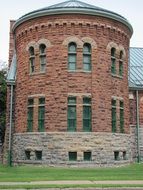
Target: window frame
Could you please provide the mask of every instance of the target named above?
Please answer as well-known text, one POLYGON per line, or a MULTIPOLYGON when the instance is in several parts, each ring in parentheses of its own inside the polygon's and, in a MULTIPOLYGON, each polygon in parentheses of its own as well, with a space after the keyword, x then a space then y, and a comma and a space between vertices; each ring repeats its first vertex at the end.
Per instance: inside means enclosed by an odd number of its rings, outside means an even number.
POLYGON ((92 159, 92 152, 90 151, 87 151, 83 152, 83 160, 86 161, 91 161, 92 159))
POLYGON ((117 110, 116 106, 117 102, 115 99, 112 99, 111 102, 111 117, 112 129, 112 133, 116 133, 117 129, 117 110))
POLYGON ((75 151, 71 151, 67 153, 69 154, 68 155, 69 161, 77 161, 77 152, 75 151))
POLYGON ((39 52, 40 66, 40 72, 45 72, 46 68, 47 61, 46 60, 46 45, 42 43, 42 44, 39 45, 39 52), (45 48, 42 47, 43 45, 44 47, 45 48), (44 49, 44 50, 43 51, 43 49, 44 49))
POLYGON ((41 97, 37 100, 39 101, 38 108, 38 131, 40 132, 44 132, 45 130, 45 97, 41 97))
POLYGON ((91 132, 92 130, 92 110, 91 97, 88 97, 84 96, 83 99, 83 131, 86 132, 91 132), (88 120, 88 122, 89 126, 85 126, 85 122, 86 124, 88 120), (85 113, 87 113, 87 111, 89 115, 88 116, 86 115, 85 117, 85 113))
POLYGON ((34 117, 34 98, 28 98, 28 104, 27 109, 28 107, 27 114, 27 132, 32 132, 33 131, 34 117), (32 102, 29 101, 32 100, 32 102))
POLYGON ((68 45, 68 71, 76 71, 77 67, 77 44, 74 42, 70 42, 68 45), (70 49, 72 45, 73 47, 74 45, 75 51, 71 51, 70 49), (75 59, 75 61, 70 61, 71 57, 75 59), (72 67, 73 66, 75 67, 72 67))
POLYGON ((29 65, 30 69, 28 70, 30 70, 30 74, 34 73, 35 71, 35 51, 33 46, 30 46, 29 49, 29 65))
POLYGON ((77 112, 76 108, 77 110, 76 101, 76 97, 73 97, 69 96, 68 99, 68 103, 67 118, 67 130, 72 132, 76 131, 77 119, 77 112), (75 110, 73 111, 76 112, 72 114, 75 114, 73 116, 69 115, 69 114, 71 110, 71 108, 75 110), (70 127, 71 122, 75 125, 72 127, 70 127), (72 99, 73 101, 74 102, 71 101, 72 99))
POLYGON ((119 59, 120 57, 119 62, 119 76, 123 77, 123 51, 121 49, 120 54, 120 56, 119 59))
POLYGON ((122 101, 120 101, 120 133, 124 133, 124 102, 122 101))
POLYGON ((86 42, 83 46, 83 70, 87 72, 90 71, 91 71, 92 67, 91 58, 91 44, 87 43, 86 42), (90 60, 87 62, 85 62, 85 59, 90 60), (89 50, 85 51, 85 49, 86 48, 89 50))
POLYGON ((112 47, 111 50, 111 74, 116 75, 116 48, 112 47))

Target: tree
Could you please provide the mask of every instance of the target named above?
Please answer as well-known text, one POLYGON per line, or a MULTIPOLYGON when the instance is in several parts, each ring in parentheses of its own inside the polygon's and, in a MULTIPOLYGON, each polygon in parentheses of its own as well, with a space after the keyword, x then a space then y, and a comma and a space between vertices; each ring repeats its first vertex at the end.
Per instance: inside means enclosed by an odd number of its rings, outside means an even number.
POLYGON ((4 141, 5 130, 6 122, 6 88, 7 90, 6 85, 6 73, 7 73, 6 69, 2 69, 1 71, 0 69, 0 143, 3 143, 4 141))

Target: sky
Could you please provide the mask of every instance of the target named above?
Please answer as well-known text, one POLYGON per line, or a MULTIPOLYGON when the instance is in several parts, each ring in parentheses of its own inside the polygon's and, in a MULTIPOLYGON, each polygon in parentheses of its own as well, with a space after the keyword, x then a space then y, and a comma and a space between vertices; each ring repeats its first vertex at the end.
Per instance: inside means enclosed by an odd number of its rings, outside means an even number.
MULTIPOLYGON (((7 63, 8 61, 9 38, 9 21, 12 20, 16 20, 23 15, 31 11, 41 8, 45 7, 62 2, 67 0, 50 0, 52 1, 46 0, 22 0, 24 1, 16 0, 5 0, 1 2, 0 9, 0 59, 0 63, 1 65, 1 60, 7 63)), ((104 8, 108 10, 113 11, 123 16, 130 22, 132 26, 134 31, 130 44, 131 47, 143 47, 143 26, 142 22, 143 18, 143 0, 92 0, 80 0, 86 3, 92 4, 98 7, 104 8)))

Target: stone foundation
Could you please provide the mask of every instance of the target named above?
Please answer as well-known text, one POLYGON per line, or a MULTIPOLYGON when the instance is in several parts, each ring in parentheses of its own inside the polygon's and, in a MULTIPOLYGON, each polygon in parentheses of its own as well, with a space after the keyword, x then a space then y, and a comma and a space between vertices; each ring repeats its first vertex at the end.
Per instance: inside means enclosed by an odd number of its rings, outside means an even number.
POLYGON ((131 145, 130 143, 131 139, 129 134, 120 134, 104 133, 100 133, 70 132, 52 132, 48 133, 20 133, 14 134, 13 139, 13 164, 42 164, 56 166, 92 166, 109 165, 129 163, 132 161, 132 156, 131 145), (75 152, 77 157, 75 161, 69 161, 69 152, 75 152), (92 155, 89 160, 85 160, 84 155, 85 151, 92 155))

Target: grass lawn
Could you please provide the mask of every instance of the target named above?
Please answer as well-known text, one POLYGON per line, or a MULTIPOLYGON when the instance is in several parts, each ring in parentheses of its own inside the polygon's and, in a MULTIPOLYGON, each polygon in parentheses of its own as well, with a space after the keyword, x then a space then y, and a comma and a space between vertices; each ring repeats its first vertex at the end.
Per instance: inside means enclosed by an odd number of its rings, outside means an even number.
POLYGON ((34 166, 26 166, 8 167, 0 165, 0 182, 5 182, 9 181, 14 182, 21 182, 38 181, 59 180, 91 180, 89 181, 98 180, 143 180, 143 164, 131 164, 131 165, 114 168, 58 168, 54 167, 34 166))

